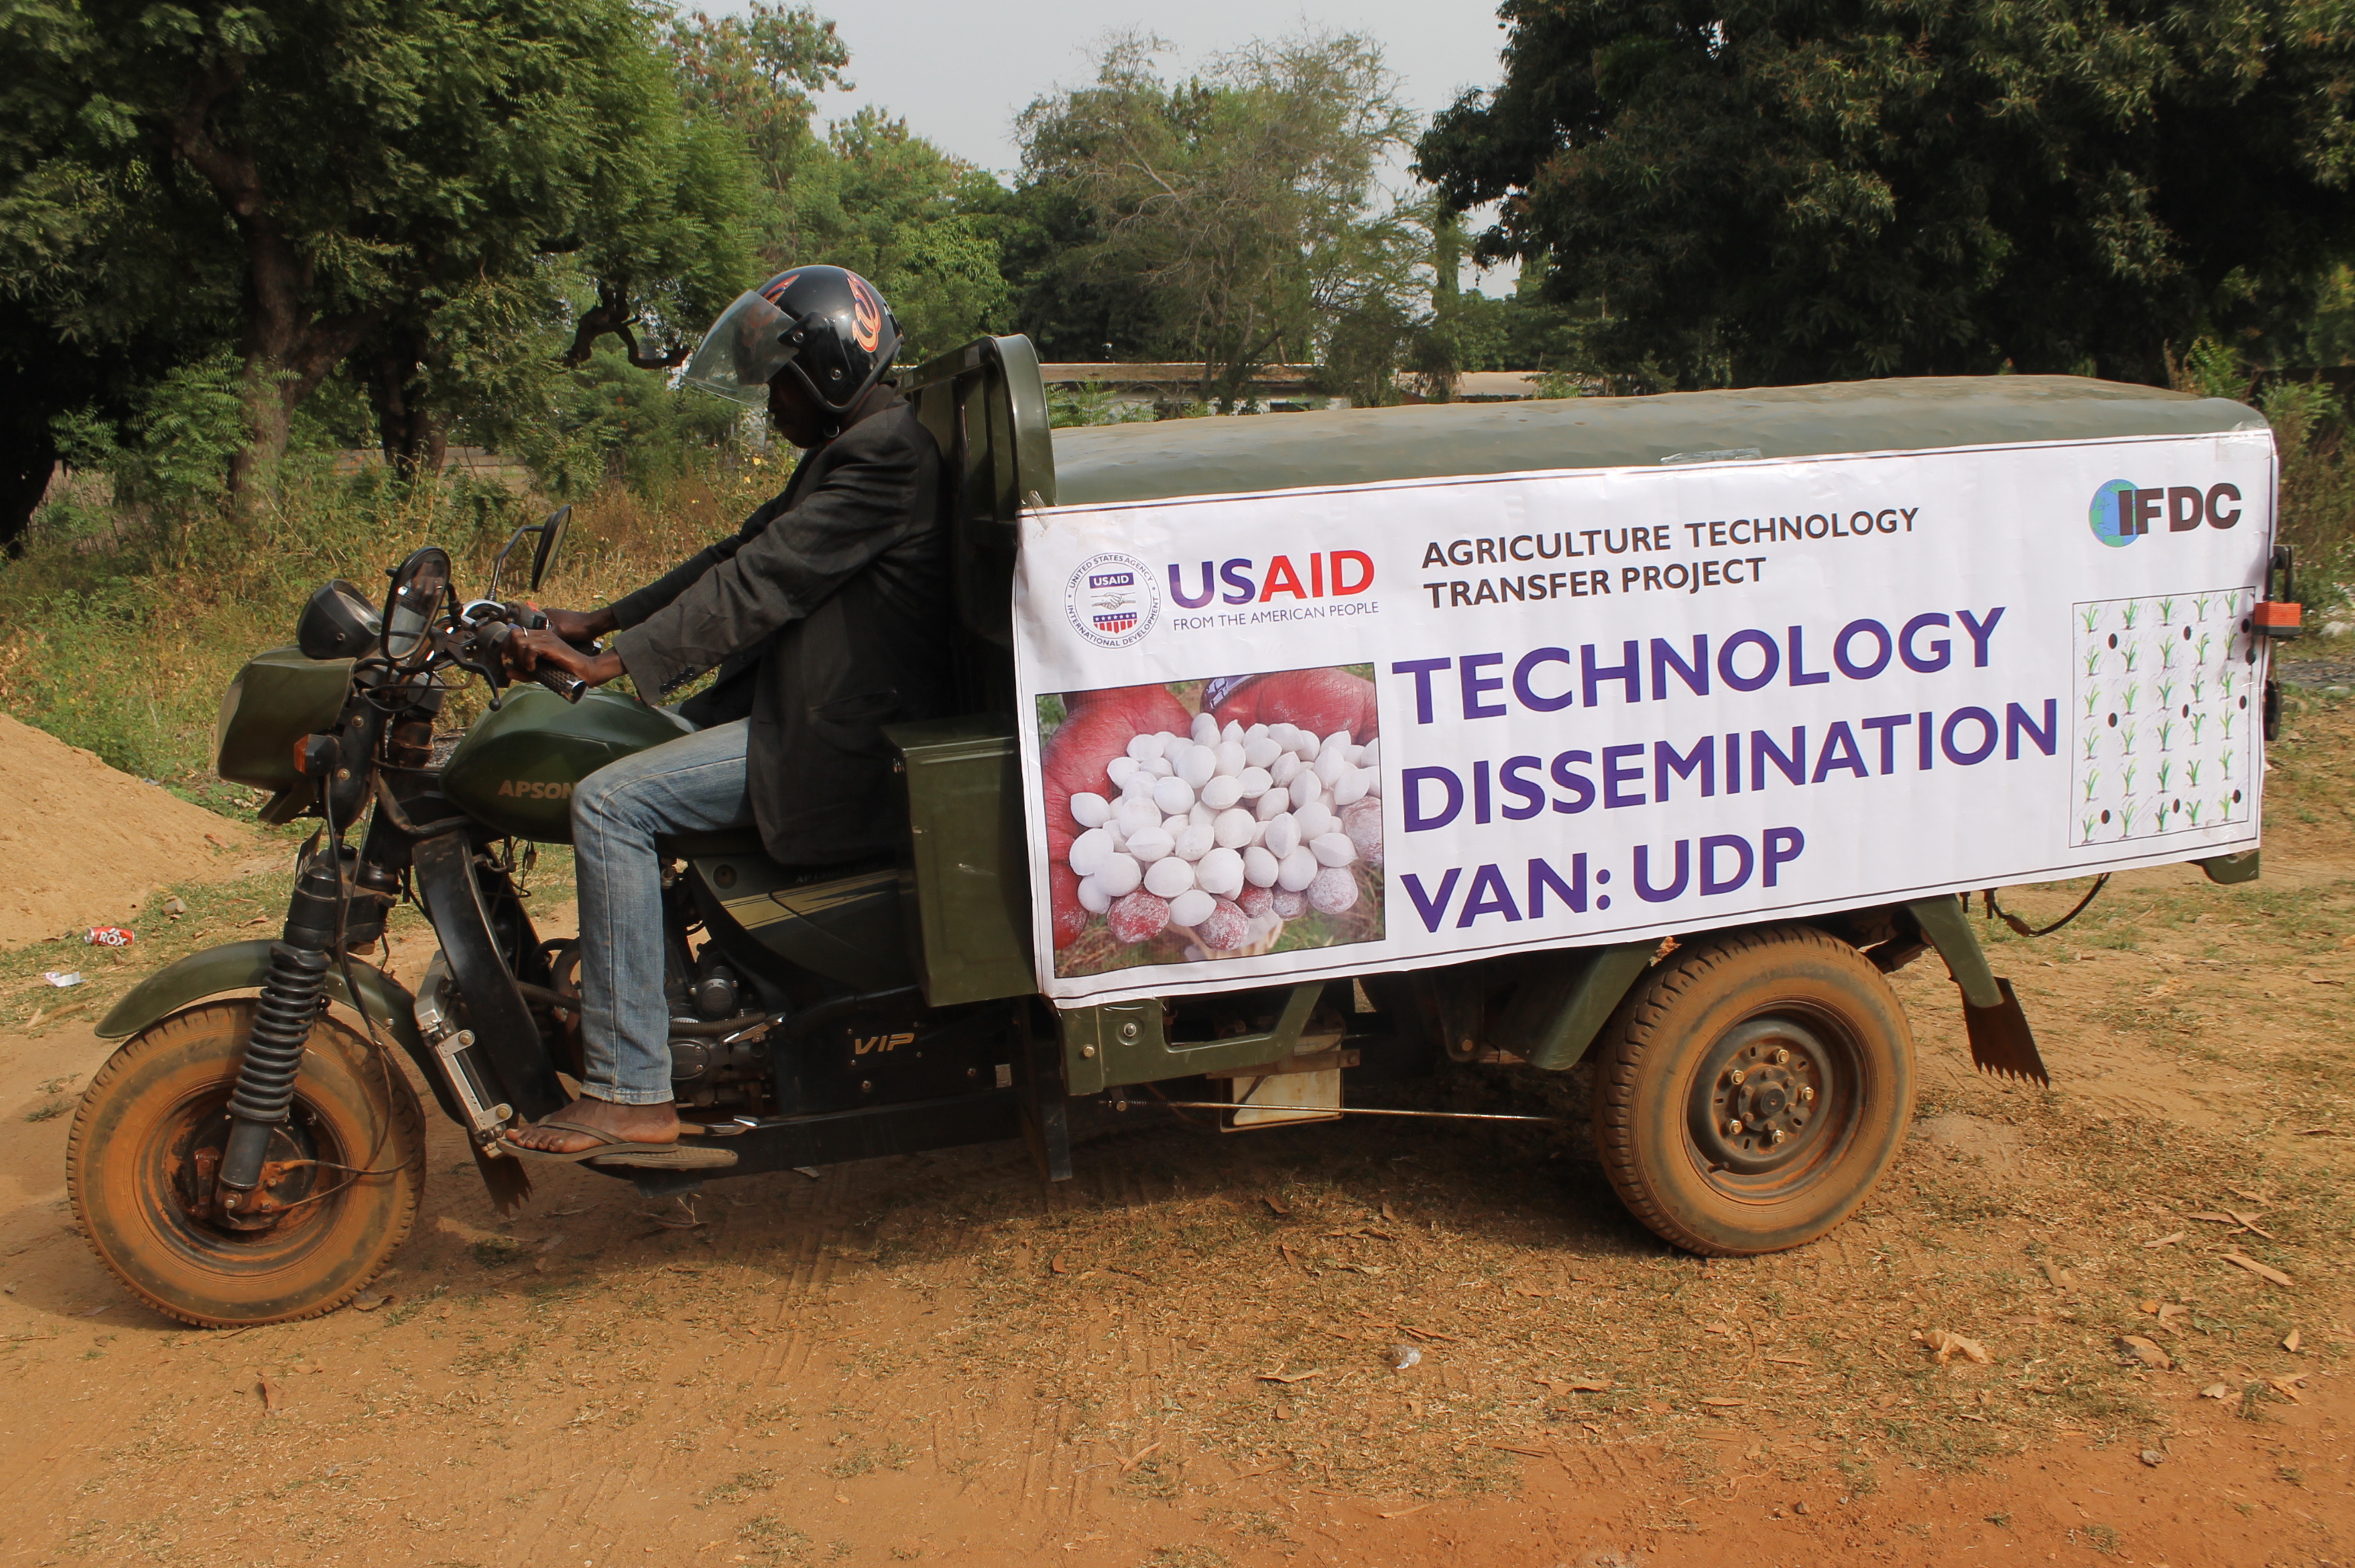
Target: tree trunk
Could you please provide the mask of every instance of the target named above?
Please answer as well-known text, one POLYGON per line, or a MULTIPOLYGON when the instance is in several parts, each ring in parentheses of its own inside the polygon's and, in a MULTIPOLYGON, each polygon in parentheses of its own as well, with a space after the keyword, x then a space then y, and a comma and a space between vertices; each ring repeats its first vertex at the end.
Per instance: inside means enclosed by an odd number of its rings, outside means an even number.
POLYGON ((368 356, 368 395, 377 417, 380 444, 389 465, 407 479, 439 471, 446 450, 444 435, 424 401, 420 372, 425 349, 422 329, 412 323, 389 328, 380 336, 377 349, 368 356))
POLYGON ((22 556, 28 526, 44 496, 56 466, 57 452, 54 437, 46 423, 27 420, 0 446, 0 549, 12 558, 22 556))
POLYGON ((240 510, 249 509, 283 457, 290 438, 292 411, 387 314, 382 306, 328 319, 314 315, 308 297, 315 269, 281 228, 261 186, 257 161, 249 147, 215 141, 207 123, 211 109, 242 83, 243 62, 231 57, 214 67, 194 89, 186 104, 165 130, 170 149, 210 187, 237 226, 245 246, 243 360, 248 443, 231 459, 227 480, 240 510))

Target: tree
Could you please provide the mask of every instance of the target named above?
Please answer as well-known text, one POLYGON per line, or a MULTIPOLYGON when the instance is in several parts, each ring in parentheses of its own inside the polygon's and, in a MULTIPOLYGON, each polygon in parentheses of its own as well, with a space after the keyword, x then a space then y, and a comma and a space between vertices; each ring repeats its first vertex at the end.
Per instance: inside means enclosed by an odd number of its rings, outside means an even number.
POLYGON ((231 484, 247 491, 285 449, 293 408, 363 347, 389 447, 413 455, 424 429, 412 407, 437 309, 464 289, 542 270, 550 252, 580 252, 601 287, 589 326, 627 333, 650 298, 695 314, 744 270, 732 236, 743 176, 730 142, 701 135, 678 104, 647 15, 626 0, 216 0, 159 7, 136 0, 14 0, 0 21, 0 290, 32 304, 59 340, 98 354, 178 326, 225 326, 242 365, 248 441, 229 466, 231 484))
POLYGON ((1478 240, 1484 259, 1550 257, 1550 298, 1608 300, 1608 321, 1590 325, 1585 341, 1604 367, 1688 385, 1998 370, 2076 371, 2163 383, 2167 351, 2211 325, 2254 346, 2288 330, 2354 240, 2349 14, 2319 0, 2232 0, 2199 6, 2118 0, 1505 0, 1511 33, 1501 86, 1459 99, 1419 142, 1416 169, 1458 210, 1501 199, 1502 216, 1478 240))
POLYGON ((1171 85, 1152 69, 1157 44, 1132 36, 1116 38, 1102 57, 1093 84, 1034 101, 1019 119, 1024 185, 1064 202, 1089 239, 1057 264, 1064 282, 1119 289, 1133 279, 1149 293, 1157 347, 1205 363, 1200 396, 1231 406, 1261 364, 1318 353, 1341 317, 1383 331, 1415 284, 1416 244, 1403 219, 1384 202, 1374 175, 1389 151, 1404 144, 1412 124, 1375 44, 1344 34, 1254 45, 1216 59, 1199 78, 1171 85))
POLYGON ((673 22, 670 43, 682 93, 692 107, 731 126, 744 144, 763 197, 754 221, 754 243, 764 264, 773 272, 798 262, 821 261, 858 271, 880 288, 902 326, 910 360, 955 346, 994 324, 1007 294, 996 243, 973 203, 987 208, 997 192, 994 180, 911 132, 905 122, 870 105, 820 134, 812 128, 814 91, 851 85, 842 74, 849 58, 834 27, 805 5, 788 10, 755 1, 748 16, 713 19, 700 13, 673 22))

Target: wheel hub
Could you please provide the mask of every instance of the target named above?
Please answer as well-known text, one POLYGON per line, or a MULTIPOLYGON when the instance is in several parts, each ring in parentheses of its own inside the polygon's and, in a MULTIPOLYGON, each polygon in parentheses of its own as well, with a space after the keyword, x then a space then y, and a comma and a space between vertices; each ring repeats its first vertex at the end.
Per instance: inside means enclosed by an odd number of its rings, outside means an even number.
POLYGON ((305 1117, 296 1115, 272 1132, 258 1187, 230 1202, 231 1191, 218 1183, 218 1167, 228 1134, 229 1116, 218 1112, 186 1135, 169 1165, 169 1179, 175 1195, 187 1218, 208 1227, 243 1232, 268 1232, 314 1190, 317 1169, 305 1117))
POLYGON ((1787 1016, 1754 1019, 1730 1031, 1709 1055, 1696 1077, 1689 1120, 1702 1157, 1713 1168, 1746 1174, 1766 1173, 1800 1157, 1821 1117, 1825 1098, 1833 1087, 1833 1055, 1814 1031, 1787 1016))

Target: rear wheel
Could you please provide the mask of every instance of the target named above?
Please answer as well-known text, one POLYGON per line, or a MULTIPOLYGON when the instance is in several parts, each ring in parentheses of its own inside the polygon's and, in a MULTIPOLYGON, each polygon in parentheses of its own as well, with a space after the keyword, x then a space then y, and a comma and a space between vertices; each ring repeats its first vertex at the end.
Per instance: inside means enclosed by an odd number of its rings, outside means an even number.
POLYGON ((1708 939, 1657 965, 1616 1014, 1600 1047, 1593 1111, 1596 1142, 1611 1183, 1632 1211, 1664 1239, 1700 1254, 1745 1255, 1794 1247, 1828 1232, 1854 1210, 1894 1160, 1912 1115, 1913 1040, 1901 1004, 1877 968, 1852 947, 1810 927, 1767 927, 1708 939))
POLYGON ((230 1223, 218 1208, 214 1179, 230 1125, 227 1108, 256 1008, 247 999, 200 1005, 165 1019, 125 1042, 95 1075, 76 1115, 68 1147, 69 1193, 84 1232, 106 1265, 142 1299, 166 1315, 200 1326, 242 1326, 307 1317, 343 1305, 386 1267, 413 1224, 423 1188, 424 1127, 414 1093, 402 1072, 359 1034, 323 1014, 309 1035, 288 1121, 272 1134, 252 1215, 230 1223))

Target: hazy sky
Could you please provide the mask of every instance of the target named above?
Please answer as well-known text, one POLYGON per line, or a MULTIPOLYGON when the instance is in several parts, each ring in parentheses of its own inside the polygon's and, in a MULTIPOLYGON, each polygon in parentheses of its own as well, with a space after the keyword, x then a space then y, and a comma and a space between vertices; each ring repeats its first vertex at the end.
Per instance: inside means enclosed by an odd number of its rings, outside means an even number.
MULTIPOLYGON (((1245 41, 1312 30, 1368 32, 1384 46, 1388 64, 1401 76, 1405 101, 1425 117, 1452 101, 1461 87, 1495 85, 1503 34, 1492 0, 1316 0, 1300 7, 1255 0, 1190 0, 1148 6, 1137 0, 888 0, 858 7, 838 0, 814 0, 819 15, 833 17, 848 48, 856 93, 823 95, 820 114, 839 117, 861 103, 877 103, 905 118, 914 130, 959 156, 1005 173, 1018 163, 1010 122, 1035 97, 1092 78, 1089 47, 1114 31, 1131 27, 1157 35, 1175 46, 1162 68, 1173 75, 1245 41)), ((711 10, 742 10, 725 0, 711 10)))

